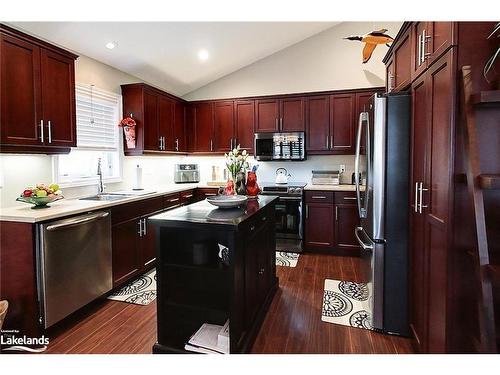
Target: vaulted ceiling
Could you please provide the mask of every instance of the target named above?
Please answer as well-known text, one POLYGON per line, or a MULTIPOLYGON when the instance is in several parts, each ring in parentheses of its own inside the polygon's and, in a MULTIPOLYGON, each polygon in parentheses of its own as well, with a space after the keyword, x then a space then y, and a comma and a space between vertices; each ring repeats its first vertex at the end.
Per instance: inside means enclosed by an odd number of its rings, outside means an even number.
POLYGON ((114 67, 179 96, 184 95, 217 79, 338 24, 338 22, 172 22, 10 22, 13 26, 34 35, 114 67), (198 55, 201 50, 208 51, 208 59, 202 61, 198 55), (116 47, 110 50, 105 45, 112 41, 116 47))

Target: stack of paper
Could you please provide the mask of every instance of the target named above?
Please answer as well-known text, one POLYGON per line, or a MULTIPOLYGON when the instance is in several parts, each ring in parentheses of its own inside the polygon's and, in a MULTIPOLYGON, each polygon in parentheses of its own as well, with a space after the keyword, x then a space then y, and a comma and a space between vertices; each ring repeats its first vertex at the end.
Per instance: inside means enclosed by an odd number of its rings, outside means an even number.
POLYGON ((185 350, 201 353, 212 354, 229 354, 229 321, 223 326, 204 323, 200 328, 189 340, 185 345, 185 350), (219 340, 219 335, 222 338, 219 340))

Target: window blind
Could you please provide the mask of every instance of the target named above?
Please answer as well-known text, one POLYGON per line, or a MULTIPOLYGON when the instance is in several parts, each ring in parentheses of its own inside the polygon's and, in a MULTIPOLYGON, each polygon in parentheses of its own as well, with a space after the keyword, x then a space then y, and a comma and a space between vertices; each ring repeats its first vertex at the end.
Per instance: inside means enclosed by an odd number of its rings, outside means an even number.
POLYGON ((120 96, 116 94, 88 85, 76 84, 76 109, 77 131, 77 147, 80 148, 100 150, 118 150, 118 129, 120 96))

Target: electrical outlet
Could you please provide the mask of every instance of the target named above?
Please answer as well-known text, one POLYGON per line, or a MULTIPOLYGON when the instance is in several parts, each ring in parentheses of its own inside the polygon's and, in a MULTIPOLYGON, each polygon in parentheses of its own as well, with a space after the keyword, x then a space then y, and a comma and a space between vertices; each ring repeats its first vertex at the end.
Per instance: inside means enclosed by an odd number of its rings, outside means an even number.
POLYGON ((341 164, 339 168, 339 172, 341 173, 345 172, 345 165, 343 164, 341 164))

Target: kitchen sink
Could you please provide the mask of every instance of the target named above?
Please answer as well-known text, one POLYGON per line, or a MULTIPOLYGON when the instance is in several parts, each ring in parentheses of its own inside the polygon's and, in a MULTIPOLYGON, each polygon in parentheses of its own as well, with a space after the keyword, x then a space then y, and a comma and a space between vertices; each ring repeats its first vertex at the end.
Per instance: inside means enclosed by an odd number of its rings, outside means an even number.
POLYGON ((107 194, 97 194, 97 195, 81 198, 79 198, 79 200, 83 200, 102 201, 112 201, 124 199, 130 197, 130 195, 107 194))

